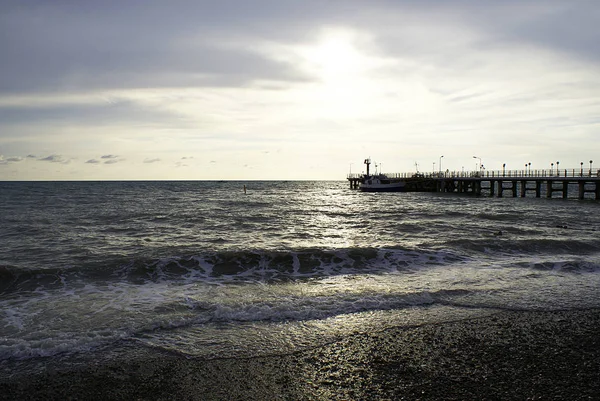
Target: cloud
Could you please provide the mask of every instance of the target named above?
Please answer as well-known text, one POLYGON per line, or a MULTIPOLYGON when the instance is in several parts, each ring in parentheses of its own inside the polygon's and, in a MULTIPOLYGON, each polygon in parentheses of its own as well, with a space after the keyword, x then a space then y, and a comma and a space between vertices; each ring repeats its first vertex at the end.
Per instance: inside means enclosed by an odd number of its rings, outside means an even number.
POLYGON ((104 161, 96 159, 90 159, 86 161, 86 163, 91 164, 116 164, 116 163, 124 161, 126 159, 119 159, 118 156, 114 155, 110 154, 112 155, 106 155, 100 156, 100 159, 103 159, 104 161))
POLYGON ((32 158, 31 155, 23 157, 21 156, 11 156, 5 157, 4 155, 0 154, 0 163, 1 165, 5 165, 23 162, 27 160, 28 159, 32 158))
POLYGON ((313 80, 294 63, 264 49, 279 49, 281 44, 301 44, 313 41, 323 26, 344 26, 373 33, 374 43, 385 54, 409 58, 417 54, 433 56, 437 54, 458 56, 456 44, 462 42, 483 48, 509 42, 530 43, 588 58, 600 57, 595 49, 600 37, 596 24, 600 11, 597 7, 555 0, 533 1, 451 1, 432 0, 417 2, 396 0, 328 2, 309 0, 302 2, 287 2, 260 0, 250 4, 240 1, 208 2, 176 1, 168 4, 157 1, 145 2, 143 8, 135 3, 106 2, 101 5, 33 2, 16 7, 7 6, 0 21, 7 35, 0 35, 0 47, 4 52, 0 72, 0 91, 13 93, 47 91, 74 92, 84 90, 139 88, 238 87, 264 81, 302 82, 313 80))
MULTIPOLYGON (((501 37, 516 43, 527 43, 537 48, 542 48, 555 52, 559 52, 579 59, 600 62, 600 52, 596 51, 600 38, 600 31, 597 27, 600 16, 600 8, 592 1, 588 2, 540 1, 526 1, 524 2, 500 2, 487 12, 486 17, 479 26, 497 38, 501 37)), ((476 17, 469 22, 475 24, 476 17)))
MULTIPOLYGON (((2 105, 0 94, 0 125, 15 128, 31 125, 33 121, 37 124, 55 127, 60 126, 70 127, 79 125, 84 126, 104 126, 128 124, 134 124, 144 120, 148 125, 159 126, 171 126, 175 121, 180 127, 193 126, 189 121, 176 112, 162 107, 167 99, 155 94, 153 98, 135 97, 135 94, 119 96, 118 101, 111 103, 104 101, 100 94, 90 93, 83 103, 82 99, 59 95, 55 96, 27 96, 22 99, 16 98, 12 101, 9 97, 2 105)), ((0 137, 7 135, 0 132, 0 137)))
POLYGON ((37 160, 41 161, 45 161, 55 163, 67 164, 70 163, 70 159, 65 159, 63 156, 54 154, 37 160))
POLYGON ((67 90, 72 91, 107 88, 180 87, 232 87, 247 84, 258 79, 269 80, 297 81, 307 79, 290 64, 272 59, 254 50, 250 43, 258 39, 237 23, 251 23, 259 28, 262 23, 250 20, 248 13, 258 16, 260 12, 268 12, 267 4, 257 4, 249 7, 237 2, 233 8, 202 2, 197 4, 186 1, 178 4, 187 9, 184 14, 179 7, 156 2, 149 6, 139 7, 125 4, 117 7, 116 3, 107 2, 101 7, 95 7, 60 4, 50 7, 42 3, 6 10, 1 22, 8 35, 0 35, 0 46, 3 50, 3 62, 0 66, 0 92, 21 92, 67 90), (234 24, 225 28, 227 20, 234 24), (242 8, 248 12, 239 13, 242 8))
MULTIPOLYGON (((250 177, 300 176, 316 148, 325 178, 340 177, 339 166, 377 151, 376 160, 408 160, 400 170, 412 168, 413 159, 425 165, 427 160, 445 154, 444 164, 459 169, 476 153, 484 157, 486 165, 532 161, 540 164, 566 158, 565 149, 577 159, 595 144, 600 87, 600 31, 597 27, 600 10, 594 1, 568 2, 560 0, 419 0, 279 1, 275 0, 235 1, 148 0, 143 2, 24 2, 3 5, 0 14, 0 149, 5 153, 57 163, 73 162, 68 168, 74 171, 78 164, 114 164, 125 160, 116 154, 89 153, 89 149, 119 152, 138 162, 129 169, 87 167, 96 177, 140 177, 147 174, 190 178, 185 168, 174 173, 172 160, 184 162, 194 154, 198 162, 212 163, 202 174, 237 177, 242 166, 253 166, 240 174, 250 177), (152 169, 141 164, 161 161, 153 156, 162 156, 161 169, 152 169), (54 149, 63 154, 41 157, 54 149)), ((26 161, 13 164, 27 178, 35 175, 40 166, 26 161)), ((67 169, 57 165, 46 176, 66 176, 67 169)))

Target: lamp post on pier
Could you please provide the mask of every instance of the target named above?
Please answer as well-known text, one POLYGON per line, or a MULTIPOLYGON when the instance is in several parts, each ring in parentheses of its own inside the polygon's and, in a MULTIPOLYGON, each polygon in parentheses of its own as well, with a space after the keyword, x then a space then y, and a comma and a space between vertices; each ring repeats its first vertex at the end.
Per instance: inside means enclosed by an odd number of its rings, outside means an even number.
POLYGON ((559 167, 559 161, 556 162, 557 170, 557 176, 560 176, 559 167))
POLYGON ((506 163, 503 163, 503 164, 502 168, 503 166, 503 171, 502 175, 505 176, 505 171, 506 163))
POLYGON ((553 175, 553 169, 554 163, 551 163, 550 177, 551 176, 553 175))
POLYGON ((581 162, 580 164, 581 166, 580 175, 582 178, 583 174, 583 162, 581 162))
POLYGON ((476 156, 474 156, 472 157, 479 160, 479 166, 478 164, 479 168, 478 167, 479 171, 481 170, 482 162, 481 158, 476 156))
POLYGON ((445 156, 441 155, 443 156, 440 156, 439 161, 439 171, 441 174, 442 170, 442 158, 445 156))
POLYGON ((591 178, 592 172, 592 165, 593 161, 591 160, 589 161, 590 165, 590 167, 589 174, 591 178))
POLYGON ((533 175, 531 173, 531 162, 528 163, 529 169, 529 176, 533 175))

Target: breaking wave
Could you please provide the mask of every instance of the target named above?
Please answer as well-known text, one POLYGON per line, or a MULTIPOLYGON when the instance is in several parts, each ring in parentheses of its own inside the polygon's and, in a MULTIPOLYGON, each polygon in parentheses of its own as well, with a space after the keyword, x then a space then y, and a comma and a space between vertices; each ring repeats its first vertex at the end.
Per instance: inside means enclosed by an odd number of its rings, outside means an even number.
POLYGON ((141 285, 147 282, 173 281, 186 282, 198 281, 220 283, 252 281, 271 282, 322 277, 345 274, 370 273, 374 274, 392 271, 408 271, 434 265, 442 265, 460 261, 466 258, 444 250, 430 251, 405 248, 347 248, 330 250, 314 249, 305 249, 293 251, 270 251, 266 250, 209 252, 196 255, 167 257, 163 258, 138 258, 126 260, 115 260, 104 265, 96 263, 87 267, 76 266, 61 268, 22 269, 12 266, 0 266, 0 292, 22 291, 61 287, 78 283, 83 286, 87 282, 115 282, 122 281, 141 285))

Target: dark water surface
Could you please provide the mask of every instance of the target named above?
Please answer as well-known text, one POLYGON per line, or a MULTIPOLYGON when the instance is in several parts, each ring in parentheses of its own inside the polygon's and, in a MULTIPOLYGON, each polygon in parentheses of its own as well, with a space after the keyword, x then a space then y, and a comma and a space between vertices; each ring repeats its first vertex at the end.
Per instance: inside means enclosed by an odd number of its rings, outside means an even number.
POLYGON ((421 193, 368 194, 350 190, 346 182, 0 182, 0 373, 21 363, 84 359, 89 352, 127 342, 138 346, 164 349, 192 357, 243 357, 287 352, 314 346, 351 333, 426 322, 433 323, 492 313, 499 310, 552 310, 600 308, 600 202, 556 199, 478 198, 464 195, 421 193))

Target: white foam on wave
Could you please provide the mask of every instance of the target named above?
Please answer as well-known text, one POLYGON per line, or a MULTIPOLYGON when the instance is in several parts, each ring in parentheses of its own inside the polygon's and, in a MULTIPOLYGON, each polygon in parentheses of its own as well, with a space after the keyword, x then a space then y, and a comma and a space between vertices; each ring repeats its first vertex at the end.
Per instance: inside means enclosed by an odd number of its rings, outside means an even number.
POLYGON ((165 291, 158 287, 168 287, 163 284, 153 286, 135 286, 125 283, 116 283, 108 285, 95 285, 89 283, 72 288, 38 291, 26 296, 14 296, 0 301, 0 308, 3 312, 0 316, 0 336, 4 339, 0 345, 0 359, 18 359, 50 356, 67 352, 84 352, 101 345, 129 337, 141 328, 154 322, 156 314, 152 313, 156 306, 165 302, 165 291))
POLYGON ((446 250, 401 249, 390 247, 378 248, 347 248, 320 250, 314 249, 283 251, 251 251, 224 253, 209 253, 187 257, 168 257, 155 260, 133 262, 124 266, 116 272, 118 277, 135 281, 166 281, 190 283, 195 282, 208 282, 218 284, 226 284, 239 281, 257 281, 284 280, 369 272, 410 271, 469 260, 465 255, 458 255, 446 250))
POLYGON ((340 314, 344 314, 375 310, 386 310, 402 308, 409 306, 420 306, 432 304, 434 300, 428 292, 420 294, 409 294, 405 296, 382 296, 374 295, 370 296, 358 295, 345 296, 299 297, 290 297, 273 302, 259 302, 251 304, 217 304, 211 310, 207 311, 204 306, 198 316, 194 318, 194 322, 240 322, 263 321, 293 321, 323 319, 340 314))
POLYGON ((337 315, 376 310, 387 310, 432 304, 434 300, 428 292, 393 291, 389 289, 383 278, 374 276, 341 276, 320 280, 267 285, 261 282, 216 286, 204 283, 188 283, 156 282, 137 285, 125 282, 94 284, 37 293, 26 298, 0 302, 3 311, 0 332, 5 340, 0 348, 0 360, 45 357, 63 353, 84 352, 112 342, 135 337, 137 333, 143 333, 209 323, 235 323, 267 321, 303 321, 325 319, 337 315))
MULTIPOLYGON (((123 280, 88 282, 67 281, 51 290, 40 289, 28 294, 15 294, 0 300, 0 335, 3 339, 0 349, 0 359, 48 356, 68 352, 83 352, 116 341, 146 336, 155 333, 215 324, 234 325, 257 324, 261 322, 312 322, 356 314, 413 309, 422 310, 441 305, 451 305, 461 308, 550 308, 600 305, 600 299, 597 290, 600 280, 596 273, 569 274, 563 267, 547 271, 525 269, 518 263, 533 262, 529 259, 467 261, 445 251, 424 253, 382 248, 367 254, 368 262, 356 269, 349 263, 361 258, 342 251, 326 258, 334 263, 327 264, 320 260, 313 260, 313 272, 321 269, 325 274, 304 279, 268 282, 262 278, 269 270, 269 259, 257 264, 260 272, 251 271, 235 280, 219 277, 204 279, 212 264, 203 259, 198 261, 202 269, 191 268, 180 280, 146 280, 142 282, 123 280), (379 267, 370 270, 370 263, 379 267)), ((301 270, 299 257, 297 268, 301 270)))
POLYGON ((18 330, 22 330, 24 327, 23 316, 18 310, 9 308, 3 308, 2 312, 4 315, 3 319, 5 323, 5 328, 12 328, 18 330))
POLYGON ((191 357, 214 358, 242 358, 295 352, 306 348, 310 348, 325 344, 345 336, 383 330, 393 327, 404 327, 431 324, 492 314, 497 311, 458 308, 440 305, 436 305, 426 308, 409 308, 389 310, 378 310, 341 314, 323 319, 287 321, 260 321, 244 322, 234 325, 216 322, 200 326, 196 325, 178 328, 172 331, 156 331, 138 336, 136 340, 147 346, 179 353, 191 357))

